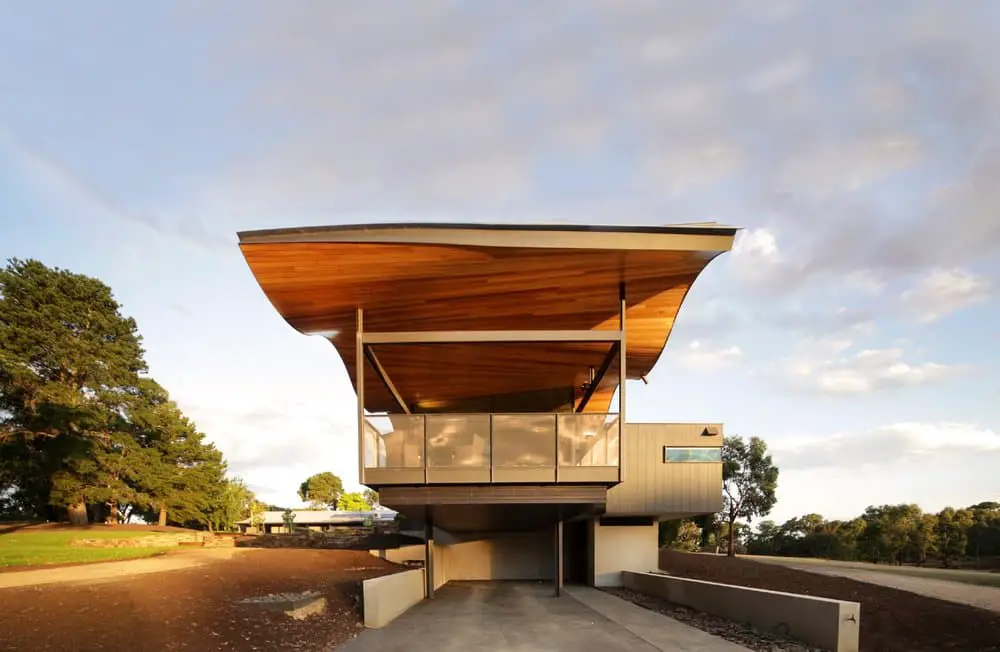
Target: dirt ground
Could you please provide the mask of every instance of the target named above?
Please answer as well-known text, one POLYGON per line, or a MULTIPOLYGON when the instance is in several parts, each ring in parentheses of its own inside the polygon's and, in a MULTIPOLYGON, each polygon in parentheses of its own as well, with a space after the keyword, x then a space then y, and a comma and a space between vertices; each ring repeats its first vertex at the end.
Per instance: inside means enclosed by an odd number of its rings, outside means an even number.
POLYGON ((401 568, 360 551, 282 550, 254 550, 191 568, 88 584, 56 584, 44 586, 0 589, 0 650, 93 651, 192 651, 327 650, 350 638, 363 628, 358 605, 360 580, 397 571, 401 568), (235 602, 248 597, 316 589, 326 596, 328 604, 326 612, 301 621, 235 602))
POLYGON ((951 581, 934 576, 935 571, 928 571, 928 575, 923 577, 910 574, 903 574, 850 566, 818 560, 798 561, 783 558, 774 560, 766 559, 758 559, 762 563, 772 563, 804 571, 848 578, 868 583, 877 584, 930 597, 964 604, 1000 613, 1000 587, 975 585, 951 581))
POLYGON ((741 558, 662 551, 660 558, 660 568, 678 576, 860 602, 861 606, 860 648, 864 652, 937 652, 947 650, 966 652, 1000 651, 1000 614, 957 603, 949 602, 888 587, 858 581, 844 577, 819 574, 772 564, 765 564, 741 558))

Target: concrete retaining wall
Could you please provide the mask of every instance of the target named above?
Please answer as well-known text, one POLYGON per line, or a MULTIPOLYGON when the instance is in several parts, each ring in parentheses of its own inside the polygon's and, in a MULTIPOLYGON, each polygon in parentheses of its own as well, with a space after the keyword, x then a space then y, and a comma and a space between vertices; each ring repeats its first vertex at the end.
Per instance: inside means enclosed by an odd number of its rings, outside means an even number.
POLYGON ((423 569, 416 569, 366 580, 362 584, 364 625, 369 628, 382 628, 394 619, 425 598, 425 582, 423 569))
POLYGON ((803 642, 837 652, 855 652, 859 651, 860 607, 859 603, 724 584, 652 573, 625 571, 623 575, 624 586, 639 592, 659 597, 674 603, 739 622, 749 623, 763 630, 790 636, 803 642))

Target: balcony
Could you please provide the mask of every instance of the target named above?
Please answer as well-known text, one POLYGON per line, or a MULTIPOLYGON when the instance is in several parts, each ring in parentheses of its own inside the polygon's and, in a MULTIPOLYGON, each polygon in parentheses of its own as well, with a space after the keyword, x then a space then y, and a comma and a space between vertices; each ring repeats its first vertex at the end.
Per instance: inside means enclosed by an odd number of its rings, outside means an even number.
POLYGON ((537 413, 514 414, 429 414, 373 416, 365 418, 362 482, 368 486, 450 484, 533 484, 562 483, 611 485, 620 482, 619 461, 620 421, 617 414, 537 413))

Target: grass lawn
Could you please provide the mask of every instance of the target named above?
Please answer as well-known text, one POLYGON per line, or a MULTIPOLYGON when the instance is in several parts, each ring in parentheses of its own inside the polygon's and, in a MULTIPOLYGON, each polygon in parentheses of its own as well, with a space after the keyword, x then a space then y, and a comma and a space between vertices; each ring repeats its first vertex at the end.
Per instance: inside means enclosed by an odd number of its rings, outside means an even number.
POLYGON ((90 562, 130 559, 153 556, 164 552, 166 548, 102 548, 70 547, 69 542, 74 539, 111 539, 149 536, 147 532, 90 530, 84 531, 59 531, 26 529, 0 534, 0 568, 19 566, 90 562))
POLYGON ((923 568, 912 566, 893 566, 886 564, 877 564, 861 562, 851 562, 810 558, 775 557, 759 556, 746 556, 752 559, 769 563, 779 563, 786 562, 803 566, 814 565, 820 565, 884 573, 950 581, 982 586, 987 586, 1000 588, 1000 573, 980 570, 929 568, 923 568))

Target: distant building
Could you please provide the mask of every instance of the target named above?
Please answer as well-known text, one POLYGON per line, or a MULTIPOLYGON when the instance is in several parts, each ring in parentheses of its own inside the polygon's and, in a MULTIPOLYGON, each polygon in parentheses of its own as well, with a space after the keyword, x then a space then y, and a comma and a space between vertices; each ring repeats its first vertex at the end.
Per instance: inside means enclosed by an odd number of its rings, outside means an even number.
MULTIPOLYGON (((293 523, 296 529, 303 528, 315 531, 326 531, 335 526, 359 526, 370 520, 374 522, 385 522, 393 520, 396 515, 395 511, 383 509, 368 511, 301 510, 292 510, 295 517, 293 523)), ((283 511, 266 511, 263 516, 263 533, 283 533, 287 532, 283 511)), ((251 524, 251 520, 248 518, 236 523, 241 533, 258 533, 258 529, 251 524)))

